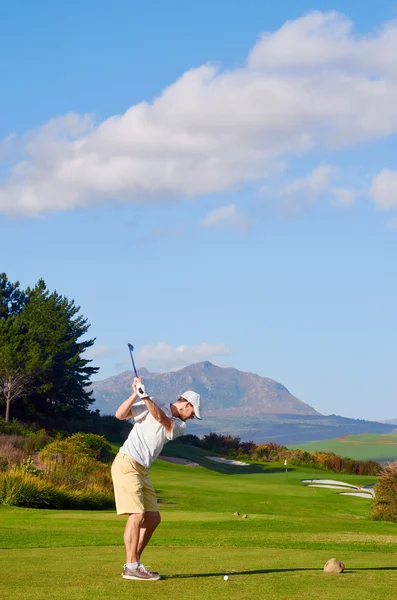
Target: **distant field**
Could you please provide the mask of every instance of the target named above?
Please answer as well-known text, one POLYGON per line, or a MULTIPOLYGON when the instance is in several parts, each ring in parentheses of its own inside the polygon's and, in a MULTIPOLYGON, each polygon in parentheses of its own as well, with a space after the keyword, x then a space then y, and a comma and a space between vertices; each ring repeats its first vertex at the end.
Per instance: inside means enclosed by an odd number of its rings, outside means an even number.
POLYGON ((397 460, 397 434, 360 434, 356 435, 350 435, 345 437, 288 446, 291 448, 298 448, 309 451, 328 451, 333 452, 341 456, 364 460, 373 460, 382 462, 397 460))

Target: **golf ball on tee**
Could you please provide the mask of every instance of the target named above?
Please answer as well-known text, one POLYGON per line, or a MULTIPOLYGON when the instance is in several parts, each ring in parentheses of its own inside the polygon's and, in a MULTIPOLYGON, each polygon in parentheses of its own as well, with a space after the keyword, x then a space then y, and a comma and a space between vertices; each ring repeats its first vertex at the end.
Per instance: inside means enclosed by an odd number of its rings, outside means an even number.
POLYGON ((226 576, 225 574, 224 579, 226 582, 229 578, 229 576, 227 575, 226 576))

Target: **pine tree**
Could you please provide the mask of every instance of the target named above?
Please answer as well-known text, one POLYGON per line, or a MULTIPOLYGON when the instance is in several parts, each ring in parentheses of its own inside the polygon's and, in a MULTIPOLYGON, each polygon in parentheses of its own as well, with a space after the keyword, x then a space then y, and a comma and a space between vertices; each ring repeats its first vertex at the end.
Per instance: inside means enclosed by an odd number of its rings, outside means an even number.
POLYGON ((8 280, 7 276, 4 272, 0 274, 0 320, 7 318, 10 316, 18 314, 22 309, 26 300, 26 296, 24 292, 19 289, 19 282, 12 283, 8 280))
POLYGON ((36 412, 40 414, 50 414, 54 416, 72 416, 85 411, 94 400, 91 398, 92 392, 87 392, 86 388, 90 381, 91 376, 97 372, 98 368, 90 366, 91 361, 82 356, 85 351, 94 344, 95 339, 83 339, 90 326, 85 318, 79 314, 81 308, 76 306, 74 300, 70 300, 56 292, 49 293, 43 280, 39 280, 34 289, 27 289, 28 300, 21 314, 32 343, 40 346, 42 366, 36 380, 37 387, 29 402, 30 409, 34 407, 36 412))
POLYGON ((97 372, 98 368, 90 366, 91 361, 83 357, 84 352, 94 344, 95 339, 87 339, 86 335, 90 326, 73 301, 55 292, 49 293, 43 280, 39 280, 34 288, 21 292, 18 283, 11 284, 4 273, 0 277, 0 308, 2 316, 0 320, 0 401, 6 405, 6 418, 9 419, 11 402, 14 402, 14 413, 28 421, 44 415, 69 418, 87 415, 90 404, 94 401, 87 389, 91 376, 97 372))

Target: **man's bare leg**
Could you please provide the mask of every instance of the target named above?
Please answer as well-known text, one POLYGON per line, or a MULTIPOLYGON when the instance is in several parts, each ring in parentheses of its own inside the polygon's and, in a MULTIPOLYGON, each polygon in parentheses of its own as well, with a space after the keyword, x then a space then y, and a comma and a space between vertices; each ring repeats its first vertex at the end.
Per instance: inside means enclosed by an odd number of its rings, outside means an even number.
POLYGON ((143 520, 144 514, 140 513, 134 513, 129 515, 125 529, 124 534, 124 542, 126 550, 126 563, 135 563, 139 561, 138 552, 138 548, 140 537, 140 530, 143 520))
POLYGON ((139 540, 137 548, 137 560, 139 561, 142 553, 151 538, 153 533, 161 521, 161 517, 159 512, 153 512, 149 511, 144 513, 144 520, 140 527, 139 534, 139 540))

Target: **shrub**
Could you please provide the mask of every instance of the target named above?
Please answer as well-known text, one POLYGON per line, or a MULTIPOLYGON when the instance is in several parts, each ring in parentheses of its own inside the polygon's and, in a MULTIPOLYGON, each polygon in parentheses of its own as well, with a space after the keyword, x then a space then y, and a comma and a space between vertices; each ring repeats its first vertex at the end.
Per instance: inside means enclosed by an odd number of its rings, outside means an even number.
POLYGON ((28 427, 20 422, 16 419, 14 419, 10 422, 6 422, 4 418, 0 416, 0 434, 17 435, 21 436, 25 436, 29 434, 32 430, 28 427))
POLYGON ((381 465, 377 462, 372 460, 368 460, 366 461, 360 461, 359 464, 359 475, 365 475, 374 476, 379 475, 382 469, 381 465))
POLYGON ((65 502, 65 498, 63 492, 59 490, 52 484, 30 473, 25 473, 15 467, 4 473, 0 473, 0 503, 7 506, 15 506, 35 508, 62 508, 65 502))
POLYGON ((28 452, 25 448, 25 438, 19 435, 0 435, 0 453, 2 469, 19 464, 21 461, 29 456, 28 452))
POLYGON ((179 437, 171 443, 181 444, 194 445, 192 446, 202 447, 202 442, 198 436, 191 434, 186 434, 184 435, 179 437))
POLYGON ((109 466, 97 460, 96 456, 110 452, 111 448, 105 437, 92 434, 76 434, 64 439, 59 439, 52 442, 42 449, 38 457, 47 465, 46 478, 55 485, 60 486, 65 485, 76 490, 83 490, 94 484, 99 487, 107 494, 112 492, 112 480, 109 466))
POLYGON ((70 442, 78 447, 83 451, 86 452, 95 459, 103 461, 108 460, 112 454, 111 446, 107 439, 104 436, 91 433, 82 433, 80 432, 72 435, 68 438, 70 442))
POLYGON ((12 434, 0 434, 0 456, 2 459, 2 464, 5 465, 14 466, 18 464, 23 460, 28 458, 31 454, 40 449, 43 448, 50 438, 44 429, 36 432, 29 432, 29 434, 25 436, 12 434))
POLYGON ((67 508, 71 509, 94 510, 101 510, 114 508, 114 497, 112 492, 107 490, 102 489, 99 485, 93 484, 84 489, 74 489, 60 488, 66 491, 67 489, 67 508))
POLYGON ((33 431, 29 432, 25 439, 25 449, 30 453, 41 450, 51 439, 48 433, 43 429, 37 431, 33 431))
POLYGON ((76 456, 101 460, 107 460, 111 455, 111 446, 105 437, 94 434, 76 433, 64 439, 56 439, 41 450, 40 457, 44 462, 56 459, 64 459, 68 456, 76 456))
POLYGON ((375 486, 375 499, 373 505, 373 518, 377 520, 397 522, 397 461, 386 465, 382 470, 375 486))
POLYGON ((0 504, 8 506, 14 506, 36 508, 67 509, 97 510, 115 507, 112 493, 102 489, 98 485, 94 484, 83 490, 74 489, 64 485, 58 487, 41 477, 36 476, 30 473, 25 473, 19 469, 14 468, 5 473, 0 473, 0 504))
POLYGON ((62 435, 58 435, 51 442, 46 443, 51 439, 45 430, 38 430, 25 436, 17 435, 0 435, 0 453, 3 457, 0 461, 0 504, 36 508, 79 509, 102 509, 114 507, 112 479, 109 465, 99 461, 111 457, 111 446, 105 437, 92 434, 77 433, 64 439, 62 435), (43 470, 37 468, 37 463, 26 449, 33 451, 40 449, 39 458, 43 463, 43 470))
POLYGON ((109 466, 89 458, 90 457, 69 456, 63 461, 52 461, 47 463, 48 469, 46 472, 47 479, 57 486, 66 485, 75 489, 86 489, 88 486, 96 484, 106 491, 112 491, 112 483, 110 470, 109 466))
POLYGON ((20 465, 21 471, 25 473, 29 473, 37 476, 41 474, 43 472, 35 466, 32 456, 29 456, 21 461, 20 465))

